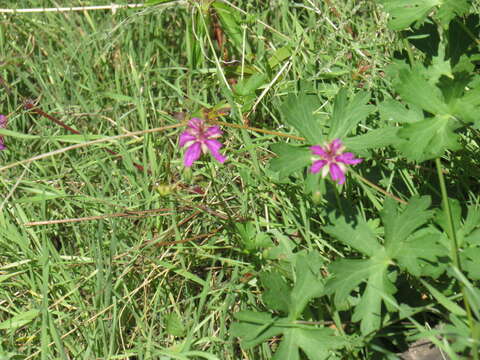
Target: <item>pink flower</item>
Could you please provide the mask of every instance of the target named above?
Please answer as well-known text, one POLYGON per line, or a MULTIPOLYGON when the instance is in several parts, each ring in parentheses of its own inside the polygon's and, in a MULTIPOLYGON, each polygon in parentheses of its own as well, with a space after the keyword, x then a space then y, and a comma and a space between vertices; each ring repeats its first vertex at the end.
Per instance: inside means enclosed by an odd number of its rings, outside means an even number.
POLYGON ((203 152, 205 154, 209 151, 216 160, 221 163, 226 162, 226 157, 219 153, 219 149, 223 146, 222 143, 217 140, 222 134, 221 129, 217 126, 212 126, 207 128, 207 124, 202 119, 196 118, 192 118, 189 122, 186 130, 180 135, 179 142, 180 147, 186 146, 187 148, 184 158, 184 166, 189 167, 197 160, 198 160, 203 152))
MULTIPOLYGON (((0 128, 6 128, 7 124, 7 117, 4 115, 0 114, 0 128)), ((0 150, 2 150, 6 149, 6 145, 5 147, 4 142, 3 136, 0 135, 0 150)))
POLYGON ((323 146, 315 145, 310 147, 312 154, 320 157, 320 159, 314 161, 310 170, 313 173, 317 173, 322 169, 322 177, 326 177, 329 172, 331 177, 331 178, 339 184, 343 184, 345 181, 346 165, 355 165, 362 162, 364 160, 356 158, 354 154, 349 152, 344 153, 345 148, 340 140, 341 139, 336 139, 329 143, 328 143, 323 146))

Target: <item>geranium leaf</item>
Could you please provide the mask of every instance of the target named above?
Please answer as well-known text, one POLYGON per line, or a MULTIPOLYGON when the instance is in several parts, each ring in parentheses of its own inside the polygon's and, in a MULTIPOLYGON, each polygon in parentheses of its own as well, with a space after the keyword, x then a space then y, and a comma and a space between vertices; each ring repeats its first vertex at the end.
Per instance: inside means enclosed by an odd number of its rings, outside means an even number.
POLYGON ((438 10, 436 14, 441 25, 446 29, 454 17, 464 15, 470 8, 470 0, 379 0, 380 3, 384 5, 385 10, 390 14, 391 18, 388 24, 391 29, 396 30, 402 30, 414 23, 421 24, 436 6, 438 10))
POLYGON ((433 114, 443 114, 448 113, 448 108, 446 104, 441 91, 432 81, 429 74, 421 64, 415 64, 412 68, 401 65, 393 65, 390 71, 397 74, 397 78, 394 84, 396 90, 402 98, 403 100, 415 105, 433 114), (393 70, 396 67, 398 71, 393 70))
POLYGON ((277 155, 277 157, 271 160, 270 165, 271 169, 276 172, 279 172, 280 178, 283 178, 291 174, 296 171, 300 170, 310 165, 312 161, 311 158, 312 157, 310 149, 304 147, 300 147, 282 143, 278 143, 271 146, 272 151, 274 151, 277 155))
POLYGON ((391 99, 380 103, 379 108, 379 112, 382 119, 386 121, 401 123, 412 123, 420 121, 424 119, 424 115, 422 109, 417 106, 410 104, 408 108, 400 102, 391 99))
POLYGON ((396 30, 401 30, 407 28, 413 23, 423 21, 428 15, 434 6, 442 4, 442 0, 379 0, 380 3, 384 5, 385 10, 390 14, 391 18, 388 24, 391 29, 396 30))
POLYGON ((360 122, 365 120, 367 116, 371 113, 374 107, 366 104, 370 99, 370 94, 366 92, 358 92, 353 98, 349 100, 347 95, 348 93, 346 89, 342 87, 335 98, 333 111, 330 123, 330 130, 328 135, 329 139, 342 138, 346 137, 360 122))
POLYGON ((386 271, 389 265, 388 258, 375 256, 375 260, 377 264, 374 271, 372 271, 368 279, 366 288, 362 295, 360 301, 355 308, 352 318, 353 321, 360 321, 360 327, 362 334, 367 335, 380 328, 382 315, 381 312, 382 294, 392 294, 395 292, 396 288, 386 276, 386 271))
POLYGON ((356 223, 354 226, 347 224, 344 217, 337 219, 334 225, 325 227, 324 230, 330 235, 348 245, 367 256, 371 256, 381 249, 381 247, 376 239, 376 236, 368 224, 361 218, 357 218, 356 223))
POLYGON ((471 6, 469 0, 443 0, 442 5, 437 12, 437 16, 440 21, 440 24, 445 28, 447 28, 451 21, 453 19, 457 16, 461 16, 467 12, 471 6))
POLYGON ((400 212, 398 206, 393 199, 387 198, 384 203, 384 207, 381 213, 382 220, 384 224, 385 232, 385 245, 388 253, 393 257, 395 252, 392 250, 398 244, 406 239, 418 228, 423 225, 433 216, 434 212, 430 210, 427 210, 430 205, 430 199, 427 195, 422 197, 415 197, 411 198, 407 206, 400 212))
POLYGON ((234 314, 235 318, 240 321, 235 323, 230 327, 230 331, 233 336, 241 338, 241 344, 243 348, 247 349, 255 346, 272 337, 280 334, 283 332, 283 328, 275 325, 276 323, 270 314, 251 311, 242 311, 234 314))
POLYGON ((285 330, 283 339, 278 349, 273 358, 273 360, 285 360, 300 359, 300 349, 304 352, 309 360, 322 360, 330 358, 330 351, 345 346, 345 340, 336 335, 333 330, 326 328, 315 329, 297 328, 290 328, 285 330))
POLYGON ((348 151, 352 151, 356 153, 361 152, 365 150, 371 149, 382 148, 391 145, 397 144, 401 141, 398 136, 399 127, 385 127, 373 130, 372 130, 365 134, 360 135, 352 137, 344 138, 343 143, 348 151))
POLYGON ((312 299, 323 295, 324 285, 324 281, 320 273, 320 269, 323 264, 323 260, 315 253, 308 254, 301 254, 297 255, 295 265, 295 284, 290 296, 291 298, 290 317, 296 319, 300 316, 308 302, 312 299))
POLYGON ((325 293, 329 295, 334 294, 334 302, 337 307, 341 307, 352 291, 361 283, 367 280, 372 270, 379 266, 370 260, 348 259, 342 259, 334 262, 329 266, 329 272, 334 275, 327 282, 325 286, 325 293))
POLYGON ((437 240, 442 236, 436 229, 423 228, 433 216, 434 212, 428 209, 430 205, 430 198, 426 196, 422 197, 413 197, 404 209, 400 209, 398 205, 391 199, 385 200, 384 206, 381 215, 385 231, 385 248, 390 258, 395 259, 400 267, 404 270, 415 276, 420 276, 425 269, 428 263, 425 261, 436 262, 438 258, 447 255, 446 250, 437 240))
POLYGON ((422 121, 411 124, 406 124, 398 133, 400 137, 406 140, 395 145, 407 158, 416 161, 423 161, 442 156, 446 150, 458 150, 462 147, 458 141, 458 135, 454 132, 461 125, 449 115, 439 115, 432 118, 428 118, 422 121))
POLYGON ((285 313, 286 315, 289 311, 290 305, 290 295, 291 289, 285 280, 279 273, 275 272, 264 272, 260 274, 260 281, 265 289, 263 293, 262 298, 265 303, 270 309, 285 313))
POLYGON ((319 109, 321 105, 320 101, 317 96, 301 94, 297 96, 293 95, 288 96, 281 106, 280 109, 283 121, 297 130, 301 136, 305 137, 310 144, 322 144, 324 139, 323 128, 321 119, 325 117, 315 113, 315 111, 319 109))
MULTIPOLYGON (((395 255, 395 259, 402 270, 406 271, 414 276, 419 277, 423 275, 427 275, 433 277, 437 277, 437 274, 431 274, 429 264, 434 263, 438 263, 438 258, 449 256, 447 249, 439 243, 438 239, 442 236, 439 232, 425 232, 424 234, 420 234, 402 242, 395 255)), ((440 264, 436 265, 437 270, 442 270, 440 264)))

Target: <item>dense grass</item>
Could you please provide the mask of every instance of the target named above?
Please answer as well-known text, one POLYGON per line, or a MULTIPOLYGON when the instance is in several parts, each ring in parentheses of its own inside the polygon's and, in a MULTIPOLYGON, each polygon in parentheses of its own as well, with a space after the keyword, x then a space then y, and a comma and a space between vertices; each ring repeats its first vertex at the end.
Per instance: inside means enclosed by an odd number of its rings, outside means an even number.
MULTIPOLYGON (((86 146, 5 169, 0 174, 0 358, 18 358, 201 359, 270 359, 276 341, 244 352, 229 332, 233 312, 243 309, 262 309, 256 272, 277 265, 273 256, 246 249, 234 224, 246 224, 277 244, 287 237, 300 249, 319 250, 327 261, 337 256, 339 247, 326 240, 320 231, 336 203, 334 195, 327 194, 328 204, 319 208, 297 183, 280 183, 266 165, 272 156, 268 146, 280 140, 277 136, 248 130, 226 129, 226 153, 230 160, 223 166, 198 164, 189 171, 182 167, 182 152, 176 143, 181 127, 86 146), (66 223, 28 226, 27 222, 72 219, 66 223), (76 219, 122 213, 100 219, 76 219), (166 209, 155 213, 134 213, 154 209, 166 209), (120 153, 121 158, 106 152, 105 148, 120 153), (13 318, 23 322, 14 324, 3 321, 13 318), (135 163, 149 170, 140 171, 135 163)), ((319 95, 325 103, 320 112, 330 113, 333 97, 341 86, 370 90, 373 100, 391 98, 392 90, 384 75, 385 67, 404 45, 386 26, 386 17, 372 2, 348 0, 312 1, 237 0, 238 15, 247 25, 242 36, 249 44, 242 49, 229 41, 225 59, 209 23, 196 5, 173 2, 155 7, 128 10, 0 15, 0 75, 3 79, 0 112, 9 115, 8 129, 33 138, 4 137, 8 150, 0 152, 0 167, 69 146, 74 143, 170 125, 179 124, 179 120, 224 102, 235 107, 222 121, 276 131, 292 131, 280 125, 278 107, 286 95, 302 89, 319 95), (248 99, 232 92, 232 84, 242 78, 242 69, 257 68, 279 77, 255 93, 257 97, 248 99), (69 138, 70 133, 44 116, 24 108, 26 100, 83 134, 69 138), (293 53, 271 68, 266 64, 281 47, 291 47, 293 53), (248 106, 263 96, 253 110, 248 106)), ((360 173, 403 199, 420 192, 416 185, 419 168, 399 166, 393 161, 360 165, 360 173)), ((347 211, 359 211, 367 217, 379 210, 383 195, 366 186, 361 194, 357 188, 347 186, 342 198, 347 211)), ((39 1, 4 0, 1 7, 39 7, 39 1)), ((69 1, 67 6, 104 4, 100 1, 69 1)), ((59 1, 41 1, 42 6, 66 5, 59 1)), ((420 176, 436 176, 425 171, 420 176)))

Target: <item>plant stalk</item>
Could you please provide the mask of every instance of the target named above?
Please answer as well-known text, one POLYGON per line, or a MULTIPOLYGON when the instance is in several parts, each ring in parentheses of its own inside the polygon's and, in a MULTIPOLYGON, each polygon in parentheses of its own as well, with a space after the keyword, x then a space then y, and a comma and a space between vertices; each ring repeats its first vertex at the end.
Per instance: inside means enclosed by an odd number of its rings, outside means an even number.
MULTIPOLYGON (((435 160, 440 186, 442 196, 443 208, 447 218, 447 232, 451 242, 450 246, 451 256, 454 265, 462 274, 463 272, 459 254, 458 243, 451 210, 450 206, 441 162, 440 158, 436 158, 435 160)), ((470 328, 473 339, 472 345, 473 359, 478 360, 478 347, 475 334, 476 334, 475 323, 465 289, 463 283, 459 282, 460 288, 462 293, 464 304, 466 310, 470 328)))

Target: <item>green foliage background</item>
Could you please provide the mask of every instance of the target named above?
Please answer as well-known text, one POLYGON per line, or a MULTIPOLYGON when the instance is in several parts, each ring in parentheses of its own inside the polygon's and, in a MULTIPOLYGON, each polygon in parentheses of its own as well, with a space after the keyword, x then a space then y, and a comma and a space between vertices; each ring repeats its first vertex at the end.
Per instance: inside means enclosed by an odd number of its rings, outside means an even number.
MULTIPOLYGON (((393 358, 421 333, 435 339, 436 332, 425 332, 430 322, 447 321, 446 331, 460 339, 448 354, 466 352, 471 334, 457 284, 463 284, 473 304, 480 304, 476 287, 479 276, 478 145, 478 86, 476 42, 461 36, 464 26, 478 30, 475 18, 462 18, 458 25, 451 20, 468 12, 478 15, 478 4, 466 1, 338 0, 208 2, 204 1, 152 1, 144 8, 54 13, 0 14, 0 112, 9 116, 8 130, 2 130, 8 150, 0 152, 0 359, 64 358, 147 359, 298 359, 393 358), (224 121, 244 128, 225 128, 225 152, 230 160, 222 167, 206 162, 185 171, 177 141, 180 119, 217 112, 229 106, 224 121), (317 144, 340 136, 349 150, 366 159, 350 176, 341 191, 303 170, 311 161, 307 144, 317 144), (448 267, 447 213, 439 209, 442 199, 432 159, 442 157, 465 274, 448 267), (94 144, 33 161, 14 164, 76 143, 171 125, 168 130, 94 144), (28 100, 82 134, 74 135, 24 106, 28 100), (431 13, 445 38, 434 43, 435 31, 427 33, 431 13), (212 29, 221 26, 227 41, 221 49, 212 29), (424 52, 422 31, 429 34, 434 53, 424 52), (30 221, 69 220, 33 226, 30 221), (384 197, 393 193, 404 206, 384 197), (118 152, 121 158, 105 152, 106 148, 118 152), (245 123, 264 132, 245 129, 245 123)), ((3 0, 4 9, 64 6, 58 1, 3 0)), ((105 5, 99 1, 68 1, 68 6, 105 5)), ((478 321, 478 305, 471 310, 478 321)))

